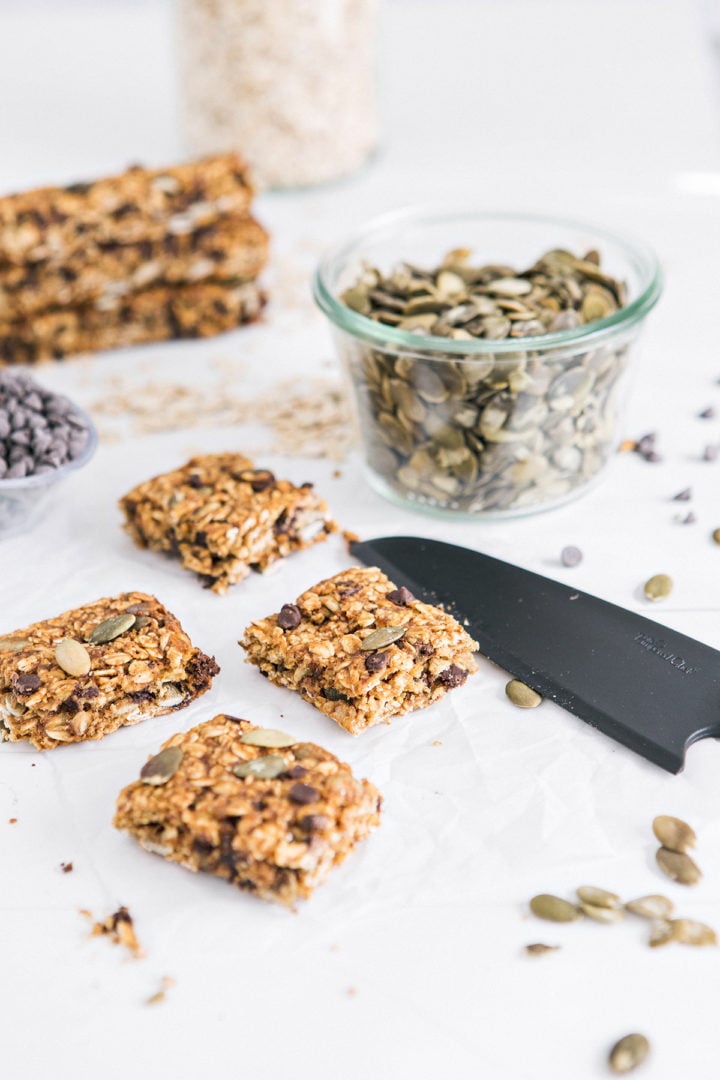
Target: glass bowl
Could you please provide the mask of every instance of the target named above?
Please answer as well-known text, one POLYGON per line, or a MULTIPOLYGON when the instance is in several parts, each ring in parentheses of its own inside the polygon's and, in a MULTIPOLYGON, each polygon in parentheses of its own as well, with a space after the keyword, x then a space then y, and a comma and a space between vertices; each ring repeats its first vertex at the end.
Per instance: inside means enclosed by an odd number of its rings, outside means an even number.
POLYGON ((87 432, 87 440, 79 454, 69 461, 51 470, 19 478, 0 479, 0 539, 23 533, 35 524, 50 495, 55 492, 64 479, 87 464, 95 453, 98 443, 97 431, 89 415, 73 403, 73 414, 84 422, 87 432))
POLYGON ((630 350, 645 318, 660 296, 662 285, 657 258, 645 245, 593 226, 561 219, 511 213, 447 212, 409 209, 378 218, 325 257, 314 276, 314 297, 331 324, 336 347, 351 384, 369 483, 384 496, 406 507, 454 517, 504 517, 557 506, 585 490, 599 475, 617 444, 620 408, 630 350), (590 249, 600 252, 602 271, 625 284, 626 304, 606 317, 568 329, 517 338, 457 340, 387 325, 349 308, 339 298, 369 265, 386 275, 405 262, 427 270, 440 264, 448 251, 471 250, 470 265, 501 264, 521 273, 548 250, 565 249, 580 258, 590 249))

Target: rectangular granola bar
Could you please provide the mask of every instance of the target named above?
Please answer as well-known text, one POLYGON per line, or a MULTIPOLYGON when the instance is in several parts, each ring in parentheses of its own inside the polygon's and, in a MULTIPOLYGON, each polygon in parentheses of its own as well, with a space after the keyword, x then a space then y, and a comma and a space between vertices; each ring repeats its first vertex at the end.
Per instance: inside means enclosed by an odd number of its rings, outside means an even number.
POLYGON ((135 166, 118 175, 63 187, 45 187, 0 198, 0 261, 18 264, 41 261, 64 262, 89 243, 133 244, 149 240, 160 240, 168 233, 178 235, 191 232, 229 214, 242 214, 248 210, 253 194, 245 163, 235 154, 224 154, 163 169, 151 169, 135 166))
POLYGON ((252 461, 240 454, 224 453, 194 457, 183 466, 139 484, 119 501, 126 520, 126 529, 139 546, 167 553, 180 559, 183 566, 199 575, 205 585, 220 594, 247 576, 251 570, 263 571, 276 560, 321 541, 338 528, 330 518, 326 504, 315 492, 311 484, 296 486, 286 480, 279 480, 268 470, 254 468, 252 461))
POLYGON ((0 637, 0 740, 27 740, 39 749, 50 749, 64 743, 99 739, 123 726, 181 709, 210 688, 213 676, 219 671, 215 660, 194 647, 178 621, 155 597, 137 591, 102 599, 0 637))
POLYGON ((274 683, 294 690, 353 735, 375 724, 430 704, 461 683, 478 668, 471 654, 479 647, 453 617, 439 608, 416 600, 405 587, 398 589, 378 568, 353 568, 319 583, 275 614, 250 624, 240 642, 251 662, 274 683))
POLYGON ((189 869, 211 873, 261 897, 291 905, 299 898, 305 899, 380 821, 381 796, 369 781, 354 779, 350 767, 317 745, 254 726, 247 721, 221 714, 185 733, 173 735, 141 771, 140 778, 121 790, 113 825, 136 838, 143 847, 189 869))
POLYGON ((263 293, 254 282, 225 282, 215 280, 176 286, 157 285, 113 300, 103 302, 100 307, 90 304, 68 309, 44 312, 26 321, 0 323, 0 363, 28 363, 176 338, 198 338, 211 336, 257 319, 265 302, 263 293))
POLYGON ((120 297, 159 284, 192 283, 210 278, 222 281, 233 279, 251 280, 257 277, 265 265, 268 253, 268 234, 253 217, 232 215, 187 234, 168 234, 161 238, 126 245, 89 243, 62 264, 45 263, 9 264, 0 267, 0 323, 26 319, 50 309, 74 307, 93 301, 100 310, 117 308, 120 297))

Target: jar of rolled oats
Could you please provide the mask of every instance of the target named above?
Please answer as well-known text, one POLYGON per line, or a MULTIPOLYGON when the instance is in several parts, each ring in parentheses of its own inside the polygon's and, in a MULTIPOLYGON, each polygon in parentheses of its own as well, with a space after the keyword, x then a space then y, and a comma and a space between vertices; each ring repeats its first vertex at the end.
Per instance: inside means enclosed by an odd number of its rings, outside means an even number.
POLYGON ((248 160, 259 186, 280 187, 303 186, 330 180, 352 171, 366 159, 376 144, 375 62, 374 51, 378 0, 178 0, 178 41, 180 52, 180 95, 187 150, 200 155, 236 149, 248 160))

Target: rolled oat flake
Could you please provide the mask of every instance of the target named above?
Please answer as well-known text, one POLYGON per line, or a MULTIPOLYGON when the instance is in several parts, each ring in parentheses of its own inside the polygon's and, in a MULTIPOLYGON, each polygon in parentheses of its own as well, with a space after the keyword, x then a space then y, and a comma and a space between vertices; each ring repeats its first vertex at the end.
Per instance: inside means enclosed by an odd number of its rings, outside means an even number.
POLYGON ((645 1060, 650 1050, 650 1044, 644 1035, 637 1033, 632 1033, 621 1038, 612 1048, 609 1055, 609 1064, 611 1071, 617 1074, 631 1072, 645 1060))

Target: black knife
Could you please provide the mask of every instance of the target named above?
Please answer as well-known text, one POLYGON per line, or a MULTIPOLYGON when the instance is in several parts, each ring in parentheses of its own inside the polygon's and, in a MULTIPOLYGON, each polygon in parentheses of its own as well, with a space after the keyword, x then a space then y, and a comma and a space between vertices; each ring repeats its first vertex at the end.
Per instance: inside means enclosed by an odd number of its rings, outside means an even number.
POLYGON ((446 606, 477 640, 484 655, 541 694, 664 769, 677 774, 683 767, 686 748, 700 738, 720 736, 720 651, 651 620, 569 586, 472 550, 435 540, 412 537, 385 537, 350 544, 351 553, 364 564, 378 566, 398 585, 405 585, 419 599, 446 606))

